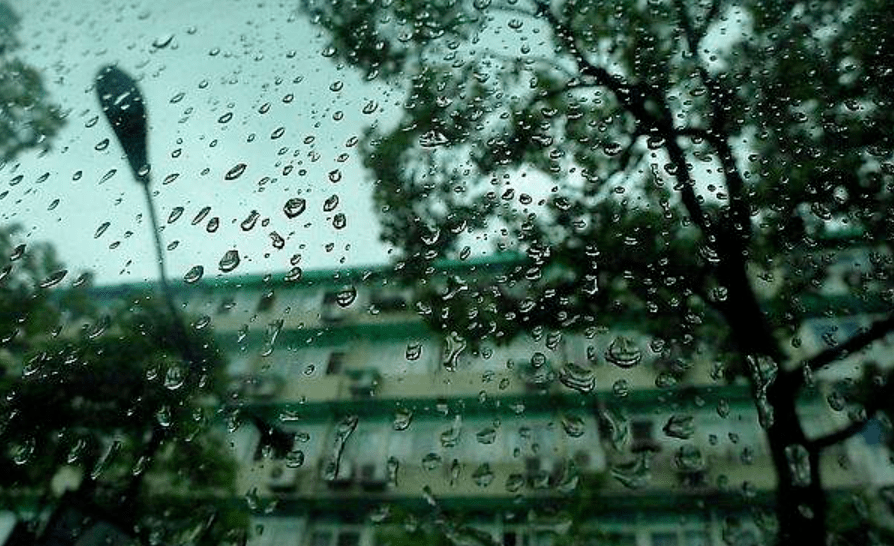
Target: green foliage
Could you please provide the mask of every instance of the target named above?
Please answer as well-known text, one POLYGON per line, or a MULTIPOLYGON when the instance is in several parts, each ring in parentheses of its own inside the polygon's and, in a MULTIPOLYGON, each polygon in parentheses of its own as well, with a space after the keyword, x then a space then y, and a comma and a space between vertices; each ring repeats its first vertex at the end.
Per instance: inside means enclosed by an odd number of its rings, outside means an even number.
POLYGON ((223 387, 223 361, 207 330, 190 332, 185 339, 165 306, 154 297, 136 293, 103 309, 95 307, 86 282, 75 288, 41 286, 52 273, 63 270, 48 245, 32 244, 17 252, 17 229, 0 230, 0 256, 14 256, 0 285, 0 327, 6 340, 0 347, 0 467, 0 500, 8 509, 48 502, 49 506, 66 487, 88 494, 97 505, 129 525, 136 525, 144 535, 152 534, 167 539, 201 528, 202 544, 220 544, 225 535, 245 528, 247 521, 231 504, 236 467, 225 455, 225 434, 216 427, 215 402, 223 387), (173 515, 167 513, 174 504, 191 504, 196 509, 173 515), (184 354, 199 356, 190 363, 184 354))
POLYGON ((64 123, 64 116, 59 107, 49 103, 40 72, 12 55, 19 44, 14 32, 18 24, 18 17, 5 1, 0 6, 0 160, 10 161, 23 151, 37 147, 47 148, 52 137, 57 133, 64 123))

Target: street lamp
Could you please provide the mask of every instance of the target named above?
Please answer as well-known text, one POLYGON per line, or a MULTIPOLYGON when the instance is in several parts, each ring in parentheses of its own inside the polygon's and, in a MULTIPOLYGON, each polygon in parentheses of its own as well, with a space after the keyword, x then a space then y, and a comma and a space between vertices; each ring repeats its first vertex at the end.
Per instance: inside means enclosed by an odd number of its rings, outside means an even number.
POLYGON ((95 79, 96 92, 103 111, 119 141, 131 167, 135 179, 143 189, 147 204, 154 240, 159 271, 159 280, 163 298, 177 322, 177 314, 167 280, 163 246, 156 212, 150 189, 151 177, 147 149, 147 120, 145 103, 135 80, 116 66, 110 65, 100 69, 95 79))

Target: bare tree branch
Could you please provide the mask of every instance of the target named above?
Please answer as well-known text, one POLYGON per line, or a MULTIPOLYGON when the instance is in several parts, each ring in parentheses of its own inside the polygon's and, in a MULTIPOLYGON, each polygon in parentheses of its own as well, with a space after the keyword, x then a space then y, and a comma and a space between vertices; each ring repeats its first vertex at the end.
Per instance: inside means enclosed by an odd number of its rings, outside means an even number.
POLYGON ((802 362, 795 368, 787 372, 795 382, 796 388, 804 382, 804 369, 809 368, 814 372, 824 368, 859 351, 885 336, 894 330, 894 312, 885 318, 875 322, 868 328, 857 333, 845 341, 833 347, 827 349, 802 362))
POLYGON ((815 451, 824 449, 832 446, 844 441, 853 436, 860 433, 865 428, 875 412, 870 413, 868 411, 866 418, 852 422, 836 431, 808 441, 806 448, 810 451, 815 451))

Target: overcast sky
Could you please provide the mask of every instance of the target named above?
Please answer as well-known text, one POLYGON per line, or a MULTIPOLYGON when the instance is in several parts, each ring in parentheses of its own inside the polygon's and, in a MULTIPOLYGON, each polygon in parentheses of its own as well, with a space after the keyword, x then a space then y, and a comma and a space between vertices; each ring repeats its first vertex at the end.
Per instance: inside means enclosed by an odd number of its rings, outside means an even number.
POLYGON ((347 144, 371 122, 393 123, 398 114, 399 95, 388 95, 384 86, 365 82, 352 68, 339 69, 325 54, 325 39, 296 8, 296 0, 247 2, 239 0, 65 1, 10 0, 22 19, 18 35, 23 45, 17 55, 42 71, 53 100, 69 112, 67 122, 47 155, 26 154, 0 171, 0 183, 11 191, 0 209, 1 223, 17 222, 27 226, 29 241, 51 241, 71 271, 94 270, 101 284, 155 279, 156 268, 144 199, 104 118, 101 114, 91 85, 99 68, 112 62, 139 79, 148 107, 150 134, 149 152, 165 244, 179 242, 167 255, 170 277, 179 279, 194 265, 204 265, 206 275, 219 275, 218 262, 228 249, 237 249, 243 261, 232 274, 289 270, 293 254, 302 254, 301 267, 314 268, 385 263, 387 249, 379 243, 369 181, 356 148, 347 144), (307 199, 307 211, 289 220, 282 210, 285 202, 294 196, 307 199), (225 180, 225 174, 239 162, 247 166, 236 180, 225 180), (239 226, 255 210, 261 217, 249 232, 239 226), (269 235, 274 230, 286 240, 284 248, 276 250, 269 235), (346 227, 337 230, 332 223, 337 212, 345 215, 346 227), (339 201, 330 212, 323 212, 324 202, 335 194, 339 201), (169 225, 167 220, 176 207, 183 207, 182 216, 169 225), (193 220, 204 206, 212 210, 195 226, 193 220), (209 234, 208 221, 218 216, 220 228, 209 234), (20 184, 9 187, 9 181, 19 173, 25 176, 20 184), (97 237, 106 221, 110 226, 97 237))

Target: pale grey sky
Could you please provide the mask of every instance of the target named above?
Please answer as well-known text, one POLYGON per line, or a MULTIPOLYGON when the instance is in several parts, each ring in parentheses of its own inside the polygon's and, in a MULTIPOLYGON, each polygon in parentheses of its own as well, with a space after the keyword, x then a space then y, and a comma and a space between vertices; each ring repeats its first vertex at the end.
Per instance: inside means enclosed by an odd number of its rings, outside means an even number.
POLYGON ((175 207, 183 207, 182 217, 164 228, 165 243, 180 242, 167 256, 170 278, 179 279, 194 265, 204 265, 206 275, 220 274, 217 263, 228 249, 238 249, 243 263, 231 274, 287 271, 292 256, 299 252, 303 268, 335 267, 343 260, 353 265, 385 263, 387 249, 378 242, 378 228, 373 213, 370 182, 362 167, 358 148, 347 143, 372 121, 394 122, 401 97, 388 95, 385 85, 365 82, 350 68, 339 69, 324 53, 325 39, 296 8, 295 0, 247 2, 238 0, 66 1, 13 0, 11 4, 21 16, 19 56, 42 71, 53 100, 69 112, 68 121, 47 155, 26 154, 0 172, 3 187, 18 173, 25 176, 4 201, 0 221, 25 224, 29 240, 54 242, 70 271, 95 270, 100 284, 154 279, 156 268, 144 201, 108 125, 100 114, 91 82, 101 66, 114 62, 137 78, 147 102, 150 125, 150 154, 160 219, 164 225, 175 207), (282 207, 290 197, 305 197, 308 209, 297 218, 287 219, 282 207), (240 178, 228 182, 223 175, 240 162, 248 165, 240 178), (261 217, 252 230, 244 231, 239 225, 255 209, 261 217), (287 241, 283 249, 275 249, 269 235, 274 230, 287 241), (344 213, 347 226, 337 230, 332 222, 336 213, 344 213), (206 206, 212 209, 201 223, 192 226, 192 219, 206 206), (329 212, 323 212, 324 201, 337 194, 339 203, 329 212), (212 234, 205 228, 212 217, 219 217, 219 228, 212 234), (110 225, 100 237, 94 237, 105 221, 110 225), (166 185, 162 181, 175 173, 180 176, 166 185), (113 142, 105 150, 100 143, 108 137, 113 142), (108 180, 103 179, 112 168, 118 172, 108 180), (282 127, 282 137, 271 138, 282 127))

